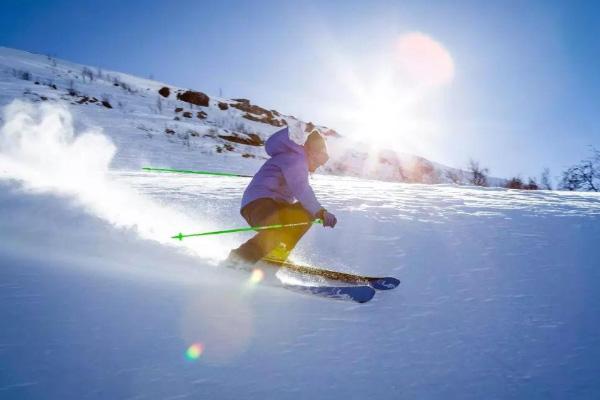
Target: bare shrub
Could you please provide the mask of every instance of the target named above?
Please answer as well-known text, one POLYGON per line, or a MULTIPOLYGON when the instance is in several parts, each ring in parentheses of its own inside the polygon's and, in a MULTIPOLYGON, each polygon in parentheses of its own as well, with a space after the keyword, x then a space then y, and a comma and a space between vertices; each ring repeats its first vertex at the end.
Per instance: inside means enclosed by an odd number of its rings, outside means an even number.
POLYGON ((538 190, 539 188, 539 186, 535 179, 530 177, 527 184, 523 186, 523 189, 528 190, 538 190))
POLYGON ((592 156, 579 162, 579 163, 570 167, 564 172, 560 185, 562 189, 573 191, 581 190, 582 191, 600 191, 600 152, 592 147, 592 156))
POLYGON ((75 89, 75 85, 74 80, 70 80, 69 82, 69 86, 67 91, 69 95, 73 96, 77 96, 78 94, 77 90, 75 89))
POLYGON ((523 183, 520 177, 513 177, 506 182, 505 187, 511 189, 523 189, 523 183))
POLYGON ((541 175, 540 184, 541 189, 546 190, 553 190, 550 174, 550 170, 547 168, 545 168, 542 173, 541 175))
POLYGON ((132 94, 137 93, 137 89, 136 91, 132 86, 125 82, 121 80, 118 76, 113 76, 112 79, 113 85, 116 86, 120 87, 127 92, 132 94))
POLYGON ((85 81, 86 76, 91 83, 94 79, 94 74, 92 70, 86 67, 84 67, 82 71, 82 76, 84 83, 85 81))
POLYGON ((479 162, 474 160, 470 160, 468 169, 471 174, 470 183, 476 186, 480 186, 484 187, 488 186, 487 173, 488 175, 489 169, 485 168, 480 167, 479 162))

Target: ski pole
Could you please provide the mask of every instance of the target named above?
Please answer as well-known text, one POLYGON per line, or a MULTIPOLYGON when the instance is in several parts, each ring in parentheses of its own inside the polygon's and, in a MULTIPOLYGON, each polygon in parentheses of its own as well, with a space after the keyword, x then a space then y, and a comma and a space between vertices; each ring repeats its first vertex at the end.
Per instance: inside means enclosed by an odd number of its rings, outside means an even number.
POLYGON ((142 170, 148 171, 161 172, 182 173, 193 174, 210 175, 221 176, 242 177, 246 177, 250 178, 253 176, 248 175, 238 174, 219 172, 206 171, 190 170, 183 170, 177 169, 163 168, 143 167, 142 170))
POLYGON ((240 232, 249 231, 253 230, 258 231, 262 230, 286 228, 300 226, 312 224, 322 223, 322 219, 315 219, 314 221, 306 222, 295 223, 285 224, 275 224, 271 225, 254 227, 238 228, 226 230, 215 231, 199 233, 189 234, 184 234, 180 233, 170 238, 174 239, 183 240, 183 238, 199 236, 204 236, 240 232))

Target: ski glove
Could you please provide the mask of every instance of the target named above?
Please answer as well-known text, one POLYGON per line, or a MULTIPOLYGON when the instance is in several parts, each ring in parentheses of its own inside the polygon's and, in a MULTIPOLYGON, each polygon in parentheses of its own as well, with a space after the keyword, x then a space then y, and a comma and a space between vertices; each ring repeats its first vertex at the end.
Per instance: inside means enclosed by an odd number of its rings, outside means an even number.
POLYGON ((331 213, 324 209, 322 209, 317 213, 317 217, 321 219, 323 222, 323 226, 325 227, 329 227, 334 228, 337 223, 337 219, 334 214, 331 213))

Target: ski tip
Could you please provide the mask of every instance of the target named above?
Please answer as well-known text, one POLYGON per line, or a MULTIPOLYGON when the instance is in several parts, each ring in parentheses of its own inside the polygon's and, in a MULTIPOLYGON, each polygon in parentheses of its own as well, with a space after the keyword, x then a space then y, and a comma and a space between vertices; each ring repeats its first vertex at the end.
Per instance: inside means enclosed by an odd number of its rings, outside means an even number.
POLYGON ((370 280, 370 284, 374 289, 381 290, 390 290, 396 288, 401 282, 399 279, 391 277, 386 277, 382 278, 378 278, 373 280, 370 280))

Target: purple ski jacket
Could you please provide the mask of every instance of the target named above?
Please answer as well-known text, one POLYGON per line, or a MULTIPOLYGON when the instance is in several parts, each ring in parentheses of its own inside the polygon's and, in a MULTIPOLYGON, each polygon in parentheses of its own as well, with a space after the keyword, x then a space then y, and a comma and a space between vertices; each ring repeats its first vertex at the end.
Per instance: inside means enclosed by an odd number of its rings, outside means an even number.
POLYGON ((271 136, 266 142, 265 146, 267 154, 271 156, 256 173, 243 194, 241 209, 252 201, 262 198, 270 198, 282 202, 292 203, 297 199, 306 210, 315 216, 322 207, 308 181, 309 174, 306 154, 303 146, 297 144, 290 139, 288 128, 286 127, 271 136))

